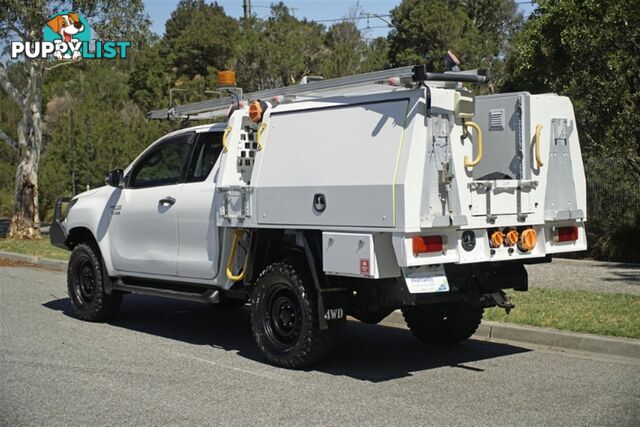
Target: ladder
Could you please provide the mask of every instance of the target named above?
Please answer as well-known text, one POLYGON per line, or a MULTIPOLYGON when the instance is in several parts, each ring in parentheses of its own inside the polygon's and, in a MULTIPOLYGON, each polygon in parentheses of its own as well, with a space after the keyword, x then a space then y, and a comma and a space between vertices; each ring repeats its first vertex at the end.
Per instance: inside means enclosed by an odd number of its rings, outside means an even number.
POLYGON ((220 88, 236 91, 236 96, 229 96, 222 98, 175 106, 170 108, 153 110, 146 115, 150 119, 175 119, 198 120, 211 118, 226 115, 228 108, 243 99, 248 100, 267 100, 276 96, 288 96, 325 91, 339 88, 387 81, 392 78, 410 78, 415 82, 433 81, 452 82, 485 83, 490 79, 486 70, 475 70, 459 72, 451 72, 439 73, 427 72, 425 65, 408 66, 331 79, 315 81, 309 83, 289 86, 242 94, 238 88, 220 88))

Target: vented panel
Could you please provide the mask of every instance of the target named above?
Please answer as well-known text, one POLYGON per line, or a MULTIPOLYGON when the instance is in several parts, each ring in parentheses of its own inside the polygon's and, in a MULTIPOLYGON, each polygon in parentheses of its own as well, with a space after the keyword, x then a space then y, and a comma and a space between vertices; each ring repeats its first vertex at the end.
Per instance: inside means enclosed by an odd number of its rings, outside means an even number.
POLYGON ((505 126, 505 109, 494 109, 489 111, 489 131, 499 131, 504 130, 505 126))

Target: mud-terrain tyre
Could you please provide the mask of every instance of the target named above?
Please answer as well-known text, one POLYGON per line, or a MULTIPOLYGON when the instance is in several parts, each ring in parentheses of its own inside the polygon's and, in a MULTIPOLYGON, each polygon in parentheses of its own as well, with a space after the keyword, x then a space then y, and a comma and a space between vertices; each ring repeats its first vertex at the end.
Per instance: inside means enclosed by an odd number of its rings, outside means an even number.
POLYGON ((82 242, 74 248, 69 260, 67 273, 68 291, 75 315, 80 319, 93 322, 101 322, 113 319, 117 313, 121 303, 122 295, 117 293, 107 295, 104 290, 104 281, 110 279, 105 276, 99 251, 91 245, 82 242))
POLYGON ((484 309, 461 302, 450 302, 427 305, 406 307, 401 309, 407 325, 413 334, 422 341, 428 344, 451 345, 467 340, 477 329, 483 316, 484 309))
POLYGON ((256 283, 251 302, 251 322, 254 339, 260 351, 269 363, 281 367, 295 369, 303 368, 316 364, 327 355, 333 343, 330 331, 320 330, 314 288, 301 262, 293 262, 287 260, 269 265, 261 274, 256 283))

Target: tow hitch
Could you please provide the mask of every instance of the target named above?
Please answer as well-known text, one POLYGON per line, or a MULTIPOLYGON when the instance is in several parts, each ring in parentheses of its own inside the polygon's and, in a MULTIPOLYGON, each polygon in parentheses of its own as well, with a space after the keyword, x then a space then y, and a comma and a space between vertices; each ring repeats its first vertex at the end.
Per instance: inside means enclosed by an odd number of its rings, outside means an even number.
POLYGON ((516 306, 511 302, 511 298, 502 291, 498 291, 498 292, 481 296, 483 297, 478 302, 478 306, 485 308, 497 306, 503 308, 508 315, 512 309, 516 306))

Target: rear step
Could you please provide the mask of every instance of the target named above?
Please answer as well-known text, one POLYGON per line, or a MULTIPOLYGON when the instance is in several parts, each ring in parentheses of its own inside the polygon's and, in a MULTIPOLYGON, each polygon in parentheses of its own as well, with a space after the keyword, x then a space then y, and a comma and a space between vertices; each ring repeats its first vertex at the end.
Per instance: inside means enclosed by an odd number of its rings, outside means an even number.
POLYGON ((116 290, 140 294, 148 295, 206 303, 220 303, 220 292, 216 289, 209 289, 203 288, 203 292, 195 291, 180 291, 173 289, 169 289, 162 287, 155 287, 151 284, 144 286, 125 283, 121 278, 113 282, 113 289, 116 290))

